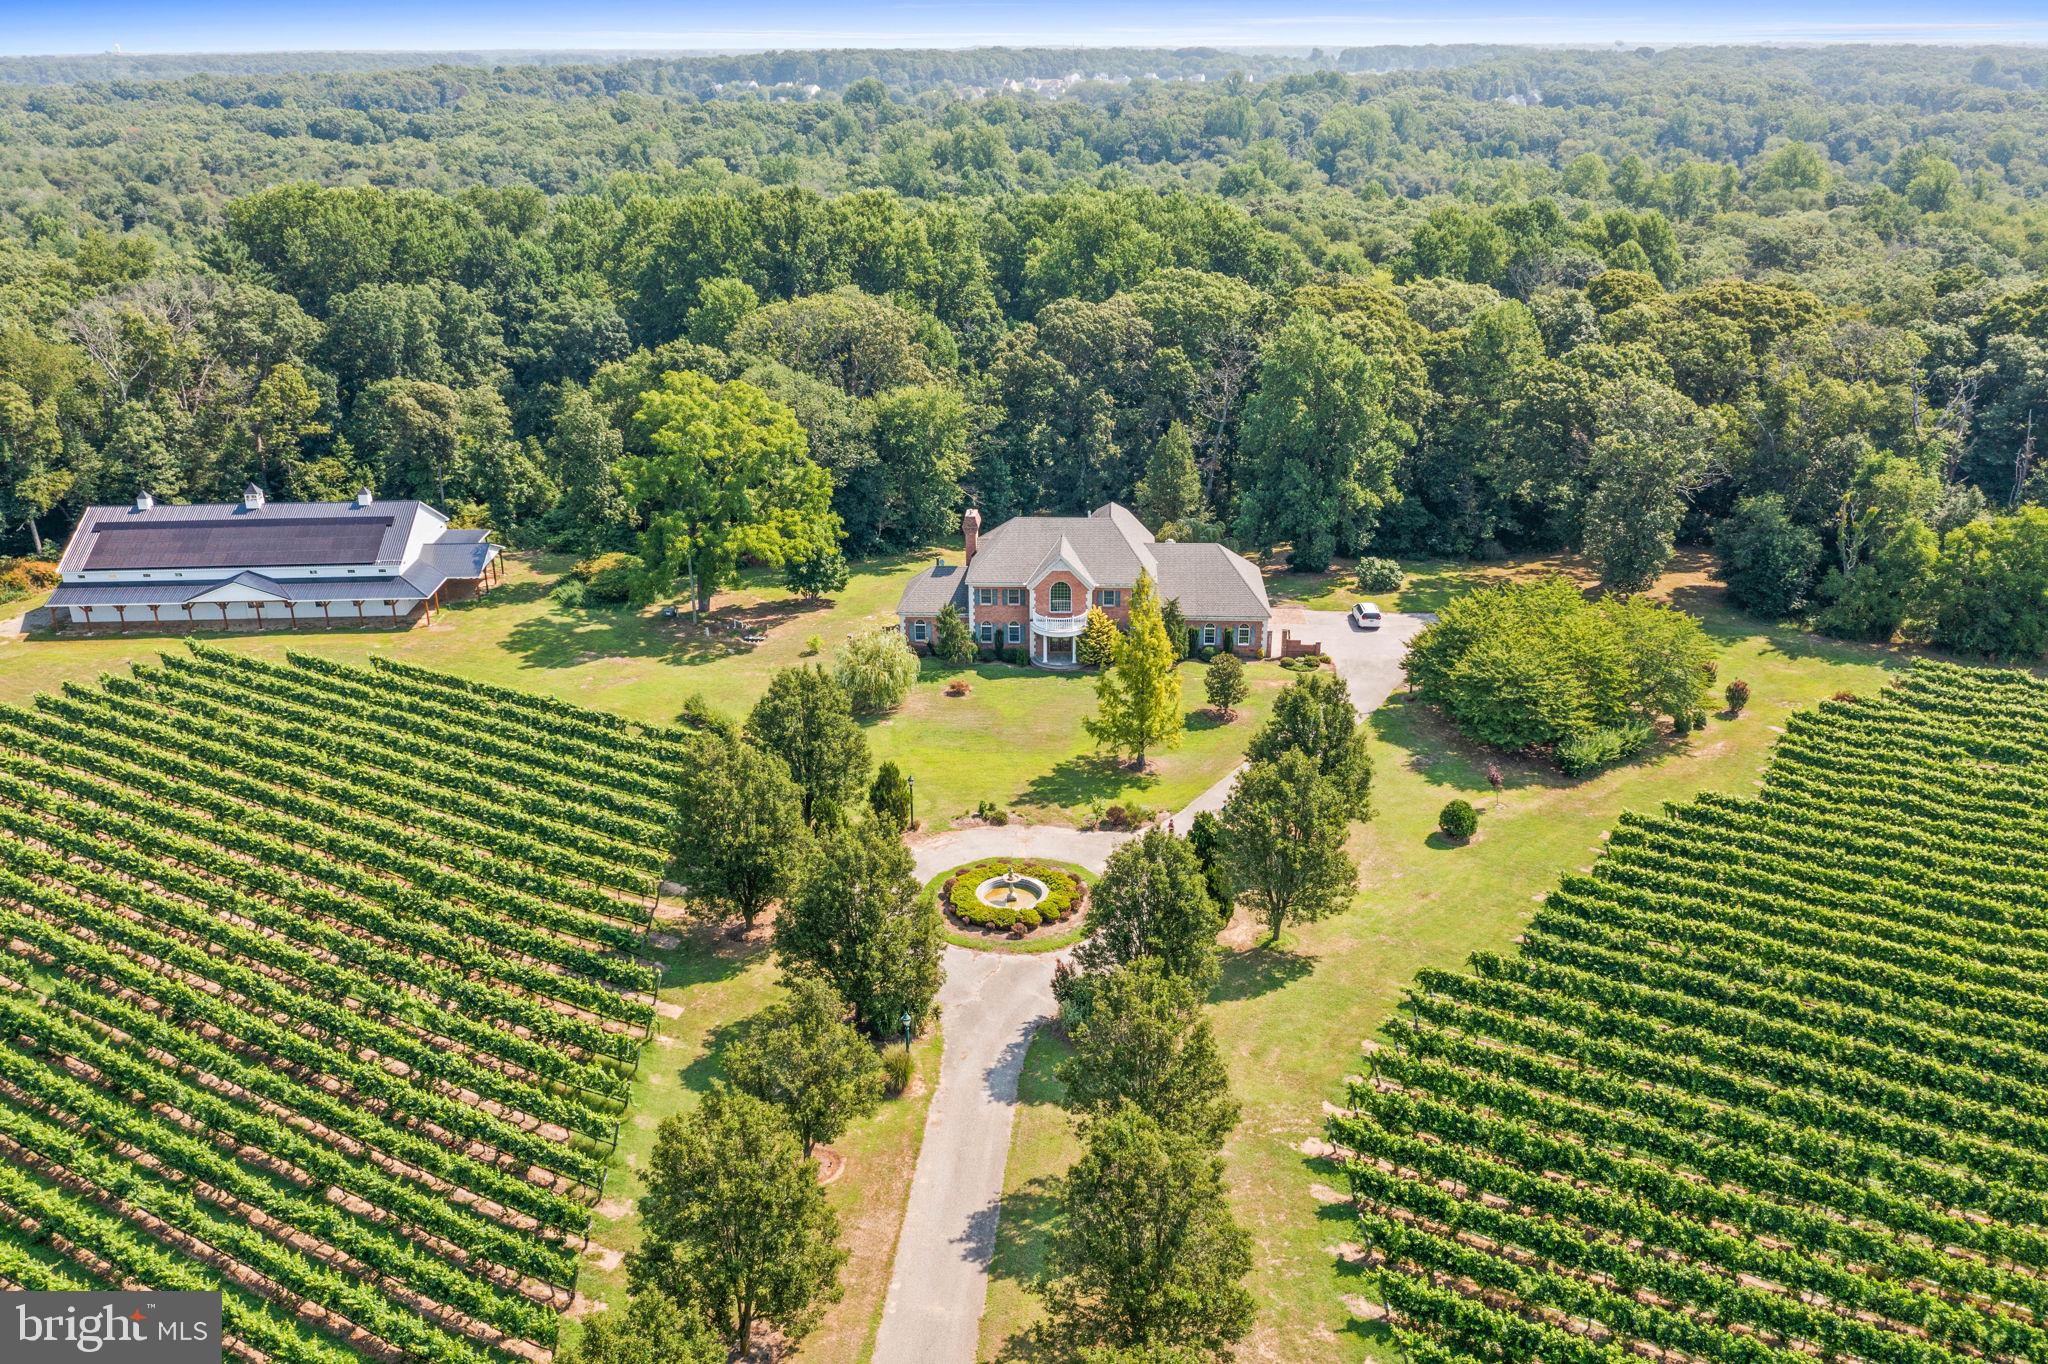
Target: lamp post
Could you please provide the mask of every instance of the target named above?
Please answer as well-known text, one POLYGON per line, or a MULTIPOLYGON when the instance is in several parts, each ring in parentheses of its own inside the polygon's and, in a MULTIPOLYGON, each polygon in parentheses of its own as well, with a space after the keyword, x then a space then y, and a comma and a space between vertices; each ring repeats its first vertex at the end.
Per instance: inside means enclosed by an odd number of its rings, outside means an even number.
POLYGON ((911 1013, 907 1009, 902 1013, 901 1022, 903 1028, 906 1053, 910 1050, 912 1038, 911 1030, 913 1021, 911 1013))
POLYGON ((915 810, 915 778, 912 774, 906 778, 907 782, 909 799, 908 828, 915 829, 917 825, 915 810))

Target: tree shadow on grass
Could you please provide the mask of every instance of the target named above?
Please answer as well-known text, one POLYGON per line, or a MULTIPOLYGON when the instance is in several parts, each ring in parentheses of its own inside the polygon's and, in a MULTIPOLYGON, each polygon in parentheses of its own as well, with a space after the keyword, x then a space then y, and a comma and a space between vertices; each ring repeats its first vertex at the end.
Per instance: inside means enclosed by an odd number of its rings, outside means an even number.
POLYGON ((474 596, 447 604, 445 609, 451 612, 462 613, 490 607, 501 607, 530 604, 548 595, 556 585, 554 581, 533 578, 494 586, 474 596))
POLYGON ((661 966, 660 988, 665 990, 720 982, 738 974, 767 949, 766 937, 758 935, 739 940, 731 937, 723 924, 700 923, 685 925, 668 925, 669 929, 680 928, 681 945, 669 951, 653 951, 647 954, 661 966))
POLYGON ((1140 773, 1124 764, 1122 760, 1101 754, 1082 754, 1065 759, 1048 772, 1033 779, 1019 795, 1017 803, 1053 807, 1074 807, 1115 798, 1128 790, 1145 791, 1157 785, 1159 778, 1155 773, 1140 773))
POLYGON ((735 1020, 717 1026, 706 1034, 701 1052, 678 1072, 679 1083, 685 1092, 700 1093, 707 1091, 713 1081, 724 1076, 722 1052, 736 1037, 744 1020, 735 1020))
POLYGON ((1257 998, 1305 977, 1314 971, 1316 958, 1282 947, 1254 947, 1224 955, 1220 979, 1210 997, 1212 1002, 1237 1001, 1257 998))

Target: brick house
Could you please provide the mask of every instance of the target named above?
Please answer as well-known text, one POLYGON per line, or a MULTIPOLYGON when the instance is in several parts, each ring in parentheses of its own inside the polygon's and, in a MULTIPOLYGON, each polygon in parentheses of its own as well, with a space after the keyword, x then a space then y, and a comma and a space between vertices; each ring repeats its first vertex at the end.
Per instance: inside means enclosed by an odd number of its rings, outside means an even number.
POLYGON ((1100 608, 1121 626, 1127 625, 1129 596, 1141 571, 1151 574, 1161 601, 1177 601, 1196 649, 1228 648, 1245 657, 1266 657, 1272 650, 1271 609, 1259 571, 1241 556, 1219 544, 1158 542, 1129 509, 1110 502, 1084 517, 1022 516, 982 533, 980 513, 971 508, 963 514, 964 562, 958 566, 939 561, 908 582, 896 609, 906 638, 916 648, 928 652, 936 637, 936 618, 945 605, 954 605, 982 650, 1027 649, 1032 664, 1058 670, 1077 666, 1076 645, 1091 606, 1100 608))

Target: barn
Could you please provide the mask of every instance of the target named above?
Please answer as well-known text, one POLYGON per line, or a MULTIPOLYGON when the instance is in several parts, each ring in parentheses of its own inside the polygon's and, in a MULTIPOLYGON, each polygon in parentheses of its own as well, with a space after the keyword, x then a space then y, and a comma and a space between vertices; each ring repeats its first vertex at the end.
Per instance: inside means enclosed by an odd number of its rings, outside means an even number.
POLYGON ((445 515, 417 500, 380 501, 365 489, 348 503, 273 503, 252 484, 239 503, 160 505, 145 492, 128 505, 87 508, 59 561, 61 580, 48 603, 54 625, 64 629, 177 630, 308 623, 401 626, 426 618, 447 602, 476 594, 498 578, 500 550, 486 530, 453 528, 445 515))

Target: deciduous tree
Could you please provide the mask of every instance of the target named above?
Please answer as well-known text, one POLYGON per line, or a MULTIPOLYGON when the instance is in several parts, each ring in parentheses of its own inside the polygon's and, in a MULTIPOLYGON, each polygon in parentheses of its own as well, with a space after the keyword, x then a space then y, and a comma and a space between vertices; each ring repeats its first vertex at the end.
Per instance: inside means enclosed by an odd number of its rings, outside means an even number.
POLYGON ((853 718, 850 699, 842 686, 818 664, 784 668, 773 674, 766 691, 750 712, 744 728, 747 738, 783 761, 798 789, 803 822, 812 827, 833 818, 864 791, 871 763, 865 736, 853 718))
POLYGON ((1241 773, 1221 816, 1227 874, 1240 899, 1249 903, 1268 925, 1268 944, 1276 943, 1287 921, 1317 920, 1346 908, 1357 885, 1357 868, 1344 848, 1350 806, 1347 797, 1322 772, 1314 756, 1292 748, 1271 762, 1254 762, 1241 773))
POLYGON ((1247 757, 1253 761, 1274 761, 1287 751, 1306 753, 1343 796, 1352 819, 1365 819, 1369 815, 1372 768, 1367 732, 1360 723, 1346 684, 1335 673, 1320 670, 1297 677, 1276 699, 1272 713, 1247 746, 1247 757))
POLYGON ((1114 752, 1127 752, 1141 769, 1149 750, 1178 745, 1184 726, 1181 682, 1150 574, 1141 570, 1129 602, 1129 629, 1121 635, 1114 658, 1096 679, 1097 713, 1087 724, 1088 733, 1102 746, 1114 752))
POLYGON ((620 465, 622 480, 646 520, 638 543, 643 564, 642 599, 652 599, 683 581, 690 587, 695 611, 707 610, 714 592, 727 582, 743 557, 776 566, 836 549, 841 527, 831 508, 830 479, 809 457, 805 437, 790 410, 744 382, 719 383, 700 372, 670 371, 639 398, 628 435, 628 456, 620 465))
POLYGON ((1166 973, 1157 957, 1146 957, 1103 976, 1093 990, 1093 1006, 1085 1017, 1069 1026, 1073 1053, 1059 1068, 1065 1107, 1091 1121, 1107 1117, 1127 1102, 1172 1132, 1194 1137, 1210 1148, 1219 1150, 1240 1116, 1199 995, 1186 979, 1166 973))
POLYGON ((711 734, 693 743, 690 759, 676 775, 678 820, 672 874, 687 889, 694 905, 737 916, 750 928, 761 910, 781 896, 792 884, 806 837, 799 792, 781 759, 737 738, 711 734))
POLYGON ((629 1277, 635 1293, 661 1292, 688 1310, 703 1311, 731 1352, 744 1358, 750 1351, 756 1326, 768 1321, 787 1339, 799 1339, 813 1327, 823 1308, 841 1297, 838 1275, 847 1253, 838 1247, 839 1223, 785 1114, 754 1096, 715 1084, 691 1116, 671 1115, 659 1127, 645 1176, 646 1192, 637 1205, 643 1241, 627 1258, 629 1277))
POLYGON ((884 1072, 875 1048, 847 1021, 848 1006, 831 985, 818 978, 799 974, 784 980, 788 995, 749 1018, 723 1056, 724 1069, 736 1088, 776 1105, 788 1115, 808 1157, 818 1143, 834 1141, 853 1120, 873 1114, 883 1096, 884 1072))
POLYGON ((943 978, 941 918, 937 905, 921 896, 911 854, 898 833, 871 823, 825 831, 812 849, 797 889, 789 896, 776 924, 775 951, 787 971, 814 974, 834 986, 851 1006, 857 1025, 877 1036, 895 1030, 908 1013, 913 1030, 921 1030, 943 978))
POLYGON ((1055 1335, 1069 1348, 1177 1346, 1221 1357, 1251 1329, 1255 1302, 1241 1281, 1251 1268, 1251 1241, 1230 1215, 1221 1164, 1199 1137, 1176 1134, 1128 1104, 1090 1124, 1085 1152, 1058 1186, 1064 1217, 1056 1224, 1047 1253, 1045 1293, 1055 1335))

